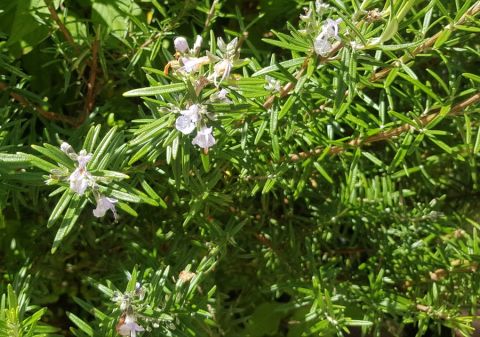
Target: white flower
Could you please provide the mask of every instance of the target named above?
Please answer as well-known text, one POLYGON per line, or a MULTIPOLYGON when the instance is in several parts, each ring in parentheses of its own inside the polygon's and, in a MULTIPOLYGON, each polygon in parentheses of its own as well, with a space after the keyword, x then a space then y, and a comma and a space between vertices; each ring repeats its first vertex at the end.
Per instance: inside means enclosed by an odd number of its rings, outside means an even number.
POLYGON ((117 331, 121 336, 125 336, 136 337, 138 332, 144 331, 145 329, 141 326, 136 323, 135 316, 127 314, 125 318, 124 323, 119 326, 118 325, 117 331))
POLYGON ((200 108, 197 104, 193 104, 186 110, 179 111, 182 115, 177 118, 175 125, 177 130, 185 134, 190 134, 195 128, 197 123, 200 119, 200 108))
POLYGON ((93 211, 94 216, 98 218, 104 216, 108 210, 111 210, 114 215, 115 220, 117 218, 117 214, 116 212, 115 205, 118 201, 117 199, 101 196, 101 197, 97 199, 97 206, 93 211))
POLYGON ((327 56, 332 48, 332 44, 325 37, 321 35, 319 35, 315 40, 314 44, 314 48, 317 55, 323 56, 327 56))
POLYGON ((177 130, 183 133, 184 134, 190 134, 195 128, 196 124, 192 122, 190 118, 186 116, 179 116, 176 120, 175 126, 177 130))
POLYGON ((82 149, 78 155, 76 160, 78 161, 79 167, 80 168, 86 169, 86 167, 87 163, 91 160, 92 156, 92 154, 87 152, 85 149, 82 149))
POLYGON ((197 145, 203 149, 207 149, 215 144, 216 142, 212 134, 212 129, 213 128, 204 126, 197 133, 196 137, 193 139, 192 144, 197 145))
POLYGON ((80 195, 83 195, 90 184, 94 183, 93 178, 88 171, 86 167, 88 163, 92 158, 92 154, 88 153, 85 149, 82 149, 78 155, 75 152, 71 145, 63 141, 59 148, 73 160, 76 160, 78 163, 77 167, 74 171, 68 178, 70 189, 80 195))
POLYGON ((228 103, 232 103, 232 101, 227 97, 228 91, 225 89, 221 89, 220 91, 216 92, 210 96, 209 101, 212 102, 219 102, 228 103))
POLYGON ((315 3, 315 9, 318 14, 320 14, 325 10, 327 10, 330 6, 328 4, 324 4, 321 0, 316 0, 315 3))
POLYGON ((70 184, 70 189, 80 195, 83 195, 90 184, 91 180, 92 182, 92 177, 85 167, 79 167, 69 176, 68 180, 70 184))
POLYGON ((322 30, 316 38, 314 42, 314 46, 315 52, 319 55, 324 57, 328 55, 332 49, 332 45, 331 40, 334 39, 339 40, 338 33, 339 28, 338 25, 341 21, 341 19, 335 20, 327 19, 322 28, 322 30))
POLYGON ((187 73, 194 73, 199 71, 201 67, 202 66, 209 63, 210 61, 209 57, 204 56, 199 58, 195 57, 183 57, 180 59, 183 66, 178 69, 179 71, 183 71, 187 73))
POLYGON ((199 35, 197 35, 195 42, 193 46, 193 50, 194 54, 198 54, 200 50, 203 40, 201 36, 199 35))
POLYGON ((312 13, 312 9, 304 8, 305 13, 303 16, 302 14, 299 16, 300 20, 308 22, 309 21, 310 21, 312 13))
POLYGON ((325 35, 327 35, 336 39, 340 38, 338 36, 339 27, 338 26, 340 22, 341 24, 342 19, 333 20, 331 19, 327 19, 326 22, 323 27, 322 32, 324 31, 325 33, 325 35))
POLYGON ((186 39, 183 37, 178 37, 174 39, 174 45, 177 52, 183 53, 187 52, 189 49, 188 43, 186 39))
POLYGON ((228 77, 233 67, 233 62, 227 59, 223 59, 214 66, 213 80, 216 87, 217 86, 218 87, 220 83, 228 77), (217 82, 217 78, 220 77, 221 75, 221 78, 219 82, 217 82))
POLYGON ((67 142, 62 142, 62 144, 60 146, 61 151, 62 151, 68 155, 69 153, 73 153, 75 152, 70 144, 66 143, 67 142))
POLYGON ((209 80, 213 80, 215 86, 218 87, 222 81, 226 79, 230 74, 232 69, 238 58, 238 38, 235 38, 227 44, 223 40, 222 38, 217 38, 217 45, 221 55, 221 58, 214 55, 207 54, 211 60, 217 62, 214 67, 214 72, 209 76, 209 80), (220 81, 217 79, 220 78, 220 81))
POLYGON ((280 81, 266 74, 265 79, 267 82, 264 87, 266 91, 280 92, 281 90, 281 86, 280 81))

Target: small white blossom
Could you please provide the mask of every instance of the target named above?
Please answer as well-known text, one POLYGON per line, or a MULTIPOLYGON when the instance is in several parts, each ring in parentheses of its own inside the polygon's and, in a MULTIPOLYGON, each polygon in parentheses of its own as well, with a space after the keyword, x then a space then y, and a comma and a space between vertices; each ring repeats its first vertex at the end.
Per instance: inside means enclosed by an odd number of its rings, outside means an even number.
POLYGON ((208 54, 211 60, 217 62, 214 67, 214 71, 209 77, 210 80, 213 80, 215 86, 218 87, 221 83, 223 81, 228 78, 238 58, 238 38, 235 38, 227 44, 224 42, 222 38, 217 38, 217 45, 221 55, 221 57, 213 56, 215 55, 208 54), (218 81, 219 77, 221 79, 218 81))
POLYGON ((338 33, 339 29, 338 25, 341 21, 340 19, 336 20, 327 19, 322 28, 322 30, 316 38, 314 42, 314 46, 315 52, 319 55, 324 57, 328 55, 332 49, 332 45, 331 40, 334 39, 339 40, 338 33))
POLYGON ((70 189, 80 195, 83 195, 90 184, 91 180, 92 182, 92 177, 85 167, 79 167, 69 176, 68 180, 70 184, 70 189))
POLYGON ((324 11, 328 9, 329 9, 330 6, 328 4, 324 4, 321 0, 316 0, 315 3, 315 9, 318 14, 320 14, 324 11))
POLYGON ((183 37, 178 37, 174 39, 174 42, 175 50, 181 53, 184 53, 188 51, 189 49, 188 43, 186 39, 183 37))
POLYGON ((233 62, 227 59, 223 59, 214 66, 214 70, 213 77, 214 85, 218 87, 220 83, 226 79, 230 74, 231 71, 233 67, 233 62), (221 76, 220 80, 218 83, 217 79, 221 76))
POLYGON ((212 134, 212 129, 213 128, 204 126, 197 133, 196 137, 193 139, 192 144, 197 145, 203 149, 207 149, 212 146, 215 145, 216 142, 212 134))
POLYGON ((197 123, 200 119, 200 108, 197 104, 193 104, 186 110, 179 111, 182 115, 177 118, 175 125, 177 130, 185 134, 190 134, 195 128, 197 123))
POLYGON ((179 71, 183 71, 187 73, 194 73, 199 71, 203 65, 210 63, 210 59, 205 56, 197 58, 198 57, 183 57, 180 59, 183 66, 179 68, 179 71))
POLYGON ((138 325, 136 321, 135 316, 128 314, 127 314, 123 323, 119 326, 118 326, 117 331, 121 336, 125 336, 136 337, 138 332, 146 331, 145 330, 142 326, 138 325))
POLYGON ((232 103, 232 102, 227 96, 228 92, 226 89, 222 89, 210 96, 209 101, 211 102, 215 102, 232 103))
POLYGON ((85 149, 81 150, 78 156, 73 149, 72 146, 65 142, 61 142, 60 149, 65 153, 72 159, 77 161, 78 163, 77 167, 74 171, 68 178, 70 189, 80 195, 83 195, 88 187, 90 185, 94 183, 93 178, 88 171, 86 167, 88 163, 92 158, 92 154, 88 153, 85 149))
POLYGON ((281 90, 281 86, 280 81, 270 76, 266 75, 265 78, 265 79, 267 82, 264 87, 266 91, 280 92, 281 90))
POLYGON ((198 54, 200 51, 201 46, 203 41, 203 38, 199 35, 197 35, 195 42, 193 46, 193 50, 194 54, 198 54))
POLYGON ((91 160, 92 156, 92 154, 87 152, 84 148, 83 150, 81 150, 77 157, 77 160, 80 168, 86 169, 86 167, 87 163, 91 160))
POLYGON ((323 31, 325 31, 325 35, 336 39, 340 38, 338 36, 339 26, 338 28, 339 22, 340 24, 342 20, 340 19, 335 20, 329 19, 327 19, 326 22, 323 27, 323 31))
POLYGON ((62 144, 60 146, 61 151, 62 151, 68 155, 69 153, 73 153, 75 152, 70 144, 66 143, 67 142, 62 142, 62 144))
POLYGON ((93 215, 98 218, 104 216, 108 210, 111 210, 114 215, 115 220, 117 218, 117 214, 116 212, 115 205, 118 201, 117 199, 101 196, 101 197, 97 199, 97 206, 93 211, 93 215))
POLYGON ((307 22, 310 21, 312 14, 312 9, 304 8, 305 13, 303 16, 302 14, 299 16, 300 20, 307 22))

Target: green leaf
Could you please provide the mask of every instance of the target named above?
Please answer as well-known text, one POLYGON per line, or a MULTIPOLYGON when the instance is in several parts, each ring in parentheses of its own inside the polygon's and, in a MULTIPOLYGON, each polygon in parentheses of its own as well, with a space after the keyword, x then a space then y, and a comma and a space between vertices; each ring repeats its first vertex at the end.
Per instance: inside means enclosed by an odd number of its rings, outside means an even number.
POLYGON ((328 173, 321 165, 319 162, 314 162, 313 164, 315 168, 321 174, 323 178, 329 182, 331 184, 335 183, 334 182, 332 178, 328 173))
POLYGON ((159 95, 163 94, 168 93, 178 92, 186 90, 186 85, 183 83, 172 83, 174 84, 169 84, 158 86, 148 87, 131 90, 124 93, 123 96, 128 97, 148 96, 159 95))
POLYGON ((410 147, 411 142, 413 141, 413 136, 410 132, 406 134, 400 147, 397 151, 390 165, 390 170, 392 170, 402 163, 402 162, 406 155, 410 147))
POLYGON ((440 148, 442 149, 446 152, 450 154, 453 153, 453 149, 445 143, 442 141, 432 136, 429 136, 428 139, 430 140, 440 148))
POLYGON ((50 173, 51 171, 59 168, 59 167, 49 162, 37 157, 33 155, 28 155, 28 157, 32 165, 41 169, 45 171, 50 173))
POLYGON ((466 78, 470 79, 476 82, 480 82, 480 76, 472 73, 462 73, 462 76, 466 78))
POLYGON ((73 228, 77 221, 81 213, 87 202, 87 199, 77 194, 75 194, 72 199, 66 212, 60 227, 57 232, 52 246, 51 253, 54 254, 60 245, 62 241, 70 232, 73 228))
POLYGON ((14 309, 16 312, 18 309, 18 304, 17 297, 13 288, 11 284, 8 284, 7 288, 8 294, 8 305, 9 309, 14 309))
POLYGON ((296 58, 286 61, 280 62, 279 64, 275 64, 264 68, 258 71, 251 75, 251 77, 256 77, 268 74, 268 73, 276 71, 280 69, 281 68, 286 68, 286 69, 297 66, 304 63, 305 59, 305 57, 298 57, 300 58, 296 58))
POLYGON ((288 112, 290 112, 293 105, 296 102, 298 95, 296 94, 292 95, 291 94, 283 105, 278 114, 278 119, 280 119, 284 117, 288 112))
POLYGON ((104 167, 99 167, 100 160, 101 162, 107 154, 107 151, 112 143, 117 130, 117 129, 118 128, 114 127, 113 128, 109 130, 100 143, 93 154, 92 158, 88 164, 88 167, 94 169, 101 169, 104 167))
POLYGON ((68 206, 71 200, 74 195, 70 189, 68 189, 64 191, 64 192, 57 203, 54 209, 51 213, 47 223, 47 228, 49 228, 55 224, 60 218, 65 210, 68 206))
POLYGON ((68 312, 67 311, 67 315, 70 320, 82 331, 86 333, 88 336, 93 337, 94 333, 94 332, 93 328, 84 321, 77 316, 72 313, 68 312))
MULTIPOLYGON (((441 102, 440 98, 429 88, 422 83, 418 80, 406 74, 399 72, 398 75, 406 80, 416 87, 423 91, 437 102, 441 102)), ((405 67, 404 70, 410 68, 405 67)))

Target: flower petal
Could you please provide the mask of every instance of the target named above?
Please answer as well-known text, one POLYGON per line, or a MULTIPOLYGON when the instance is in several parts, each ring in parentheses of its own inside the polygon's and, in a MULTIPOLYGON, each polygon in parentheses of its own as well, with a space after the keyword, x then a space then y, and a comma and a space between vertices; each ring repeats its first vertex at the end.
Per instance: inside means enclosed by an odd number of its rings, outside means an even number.
POLYGON ((190 134, 195 128, 195 124, 191 119, 189 116, 182 116, 184 115, 177 117, 175 125, 176 129, 184 134, 190 134))

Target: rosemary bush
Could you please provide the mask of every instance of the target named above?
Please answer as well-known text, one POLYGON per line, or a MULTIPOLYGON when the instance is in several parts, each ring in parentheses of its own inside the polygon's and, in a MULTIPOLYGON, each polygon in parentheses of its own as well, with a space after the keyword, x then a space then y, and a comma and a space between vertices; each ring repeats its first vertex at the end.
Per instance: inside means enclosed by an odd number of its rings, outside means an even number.
POLYGON ((470 0, 316 0, 189 0, 176 2, 155 0, 61 0, 0 1, 0 294, 0 336, 230 336, 470 336, 476 329, 480 289, 479 204, 480 89, 480 1, 470 0))

